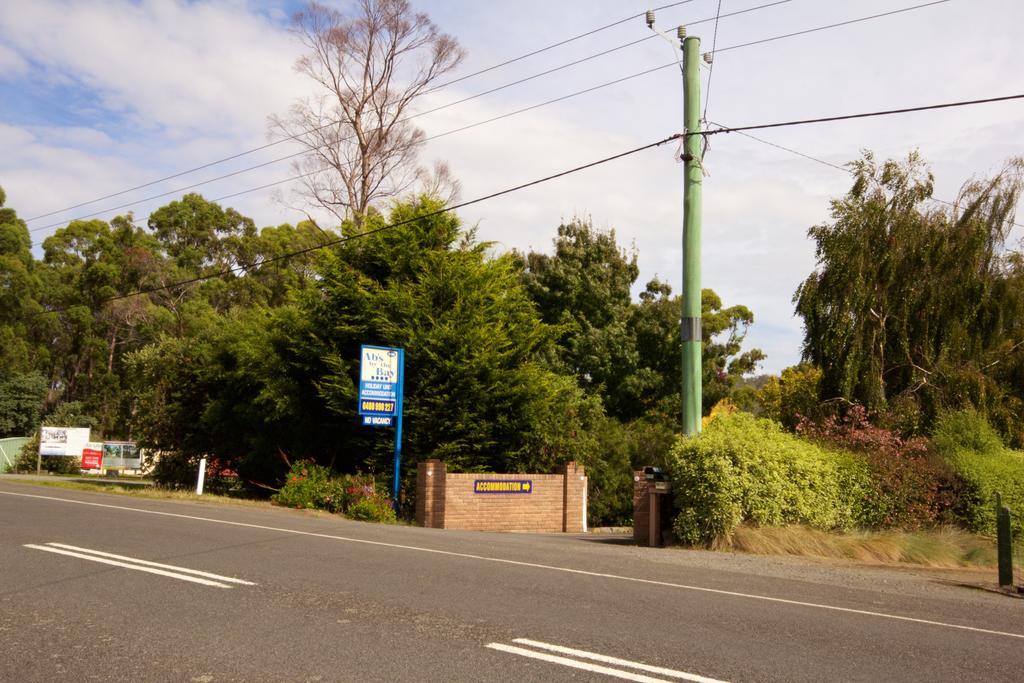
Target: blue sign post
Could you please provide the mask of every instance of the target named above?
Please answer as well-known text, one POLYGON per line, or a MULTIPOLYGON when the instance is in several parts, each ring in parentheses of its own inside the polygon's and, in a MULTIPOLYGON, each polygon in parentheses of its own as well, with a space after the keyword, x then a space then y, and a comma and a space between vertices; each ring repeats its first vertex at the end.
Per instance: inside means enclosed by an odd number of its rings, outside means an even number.
POLYGON ((404 349, 362 345, 361 350, 360 377, 358 403, 363 425, 376 427, 395 426, 393 502, 397 514, 399 511, 398 496, 399 492, 404 386, 404 349))
POLYGON ((398 376, 397 391, 396 422, 394 453, 393 502, 396 515, 400 513, 399 496, 400 470, 404 390, 404 349, 398 349, 398 376))

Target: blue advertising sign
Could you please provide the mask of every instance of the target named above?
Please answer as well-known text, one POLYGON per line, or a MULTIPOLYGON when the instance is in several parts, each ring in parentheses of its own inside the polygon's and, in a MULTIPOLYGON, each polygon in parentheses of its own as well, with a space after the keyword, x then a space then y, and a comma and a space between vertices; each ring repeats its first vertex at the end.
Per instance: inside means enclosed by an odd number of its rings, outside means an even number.
POLYGON ((392 491, 394 510, 399 513, 399 495, 404 383, 404 350, 399 348, 383 347, 363 345, 361 349, 358 413, 362 418, 362 425, 376 427, 395 427, 394 458, 394 473, 392 491))
MULTIPOLYGON (((358 414, 365 417, 394 417, 398 412, 400 349, 362 345, 361 350, 360 375, 358 402, 358 414)), ((368 422, 364 419, 363 424, 383 426, 380 422, 368 422)), ((391 421, 387 421, 387 426, 391 426, 391 421)))

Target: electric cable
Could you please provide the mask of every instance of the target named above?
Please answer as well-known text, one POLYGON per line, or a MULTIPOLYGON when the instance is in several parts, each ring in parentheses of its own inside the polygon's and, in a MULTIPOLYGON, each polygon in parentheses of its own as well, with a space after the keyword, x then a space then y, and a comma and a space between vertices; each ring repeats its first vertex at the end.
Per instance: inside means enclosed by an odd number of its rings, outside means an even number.
MULTIPOLYGON (((644 16, 646 12, 642 12, 591 30, 532 51, 520 56, 455 79, 447 81, 433 88, 425 90, 423 94, 428 93, 508 65, 564 45, 644 16)), ((689 3, 694 0, 681 0, 681 1, 654 8, 652 11, 670 8, 689 3)))
MULTIPOLYGON (((738 133, 757 142, 786 152, 845 173, 854 176, 855 172, 847 166, 834 163, 828 161, 800 151, 753 135, 745 132, 738 133)), ((934 197, 927 197, 928 200, 955 208, 958 205, 954 202, 934 197)), ((1012 221, 1010 222, 1013 226, 1024 228, 1024 224, 1012 221)), ((721 127, 726 127, 721 124, 711 121, 710 124, 721 127)))
MULTIPOLYGON (((673 63, 655 67, 604 83, 528 106, 427 137, 422 141, 427 142, 540 108, 646 75, 676 65, 675 61, 673 63)), ((303 151, 292 155, 220 176, 130 202, 100 210, 71 219, 31 228, 29 232, 36 232, 63 225, 71 221, 88 219, 102 214, 173 195, 219 180, 238 175, 279 161, 307 153, 303 151)), ((306 177, 313 174, 304 174, 294 178, 306 177)))
MULTIPOLYGON (((234 176, 307 153, 308 149, 293 154, 192 184, 187 186, 123 204, 114 207, 110 207, 85 215, 60 221, 50 224, 31 228, 28 232, 36 232, 63 225, 75 220, 81 220, 179 193, 188 190, 213 182, 234 176)), ((557 98, 501 115, 427 138, 427 140, 434 139, 522 113, 544 106, 584 94, 642 76, 678 64, 673 63, 652 68, 557 98)), ((800 35, 815 31, 844 26, 851 24, 892 15, 897 13, 909 11, 947 2, 950 0, 936 0, 936 1, 870 16, 799 32, 786 34, 749 43, 718 49, 717 52, 729 50, 800 35)), ((773 6, 790 0, 783 0, 732 13, 737 14, 773 6)), ((622 47, 628 46, 654 37, 648 36, 643 39, 629 43, 622 47)), ((530 78, 526 78, 508 85, 509 87, 530 78)), ((289 181, 284 180, 269 184, 274 185, 289 181)), ((722 132, 733 132, 731 131, 715 131, 711 134, 722 132)), ((237 196, 246 192, 244 191, 230 196, 237 196)), ((262 186, 251 190, 262 189, 268 186, 262 186)), ((497 88, 487 92, 492 92, 502 88, 497 88)), ((488 93, 479 93, 478 97, 488 93)), ((714 19, 706 19, 701 21, 710 21, 714 19)))
POLYGON ((821 31, 850 25, 876 19, 925 8, 949 2, 951 0, 933 0, 935 1, 926 3, 859 18, 822 26, 758 40, 718 49, 717 52, 724 52, 766 43, 821 31))
MULTIPOLYGON (((735 127, 721 127, 696 133, 686 133, 692 135, 708 136, 725 133, 742 133, 746 131, 822 123, 892 115, 1022 99, 1024 94, 1014 95, 920 106, 800 120, 735 127)), ((436 139, 516 115, 629 80, 673 66, 673 62, 556 98, 441 133, 425 139, 430 140, 436 139)), ((310 176, 316 172, 312 172, 230 195, 234 196, 310 176)), ((182 190, 175 190, 170 192, 105 210, 114 210, 177 193, 182 190)), ((28 231, 33 232, 64 224, 60 223, 33 228, 28 231)))
MULTIPOLYGON (((184 286, 232 274, 236 272, 254 270, 267 264, 285 260, 382 232, 496 198, 607 163, 656 147, 660 146, 681 138, 683 134, 674 134, 663 139, 550 175, 414 217, 348 236, 342 236, 328 242, 263 259, 255 263, 232 266, 216 272, 154 287, 140 289, 127 293, 104 298, 94 302, 98 305, 184 286)), ((85 304, 76 304, 71 306, 49 309, 32 314, 29 318, 52 313, 61 313, 85 304)))
POLYGON ((893 115, 951 108, 1024 99, 1024 94, 1011 95, 971 100, 967 100, 911 107, 807 119, 733 127, 720 127, 716 129, 686 134, 687 136, 694 135, 708 136, 726 133, 732 133, 756 130, 814 124, 893 115))
MULTIPOLYGON (((123 190, 105 195, 97 198, 24 219, 29 222, 125 194, 189 174, 275 146, 296 138, 296 136, 290 136, 225 157, 215 160, 123 190)), ((519 56, 438 85, 426 90, 422 94, 426 94, 466 80, 556 48, 644 16, 644 13, 640 13, 585 32, 532 51, 519 56)), ((692 2, 694 0, 681 0, 654 9, 658 10, 671 8, 692 2)), ((318 130, 337 124, 333 122, 314 130, 318 130)))
POLYGON ((718 0, 712 42, 712 48, 710 52, 712 56, 709 66, 709 72, 705 94, 704 109, 701 118, 706 121, 708 105, 710 98, 713 73, 714 73, 714 60, 713 56, 717 46, 717 37, 719 20, 721 13, 721 0, 718 0))
MULTIPOLYGON (((700 119, 703 123, 707 121, 707 112, 710 99, 711 89, 715 62, 714 57, 714 53, 717 47, 717 37, 719 21, 718 18, 721 12, 721 0, 718 0, 712 43, 712 48, 710 52, 709 71, 707 82, 707 86, 705 91, 703 112, 700 119)), ((703 164, 709 145, 709 138, 704 137, 702 141, 701 153, 699 162, 701 166, 702 173, 706 173, 703 164)), ((685 73, 683 79, 685 84, 685 73)))

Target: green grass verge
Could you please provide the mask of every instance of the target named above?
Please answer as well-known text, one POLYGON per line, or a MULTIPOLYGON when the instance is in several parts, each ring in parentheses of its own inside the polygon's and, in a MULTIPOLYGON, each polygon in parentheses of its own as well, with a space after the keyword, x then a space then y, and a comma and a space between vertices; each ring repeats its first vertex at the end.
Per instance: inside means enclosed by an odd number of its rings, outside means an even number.
POLYGON ((9 475, 0 480, 5 483, 38 486, 121 495, 137 498, 189 501, 251 507, 279 507, 269 501, 227 496, 205 493, 200 497, 192 491, 173 490, 153 486, 102 481, 91 482, 75 479, 55 477, 51 479, 19 479, 9 475))

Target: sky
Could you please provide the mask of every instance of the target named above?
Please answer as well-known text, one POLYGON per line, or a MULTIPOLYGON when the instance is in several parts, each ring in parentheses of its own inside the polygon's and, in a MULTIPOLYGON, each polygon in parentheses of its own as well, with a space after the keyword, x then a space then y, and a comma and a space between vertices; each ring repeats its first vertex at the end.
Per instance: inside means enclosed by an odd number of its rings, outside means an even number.
MULTIPOLYGON (((244 192, 292 176, 287 162, 272 163, 213 182, 204 181, 285 156, 293 150, 282 144, 160 183, 68 210, 62 210, 266 144, 268 115, 285 113, 292 101, 314 90, 292 67, 303 50, 287 28, 300 3, 250 0, 0 0, 0 179, 9 205, 28 221, 35 244, 72 219, 92 215, 106 219, 132 211, 138 219, 190 190, 234 207, 263 226, 303 220, 286 185, 244 192)), ((1024 4, 1016 0, 953 0, 898 14, 744 47, 735 46, 922 4, 928 0, 788 0, 694 0, 656 11, 656 27, 671 33, 681 23, 702 40, 702 53, 717 46, 713 70, 702 67, 702 91, 710 123, 741 126, 1024 93, 1016 33, 1024 23, 1024 4)), ((443 133, 674 62, 675 51, 655 35, 649 40, 415 119, 429 137, 421 161, 446 160, 462 184, 462 199, 469 200, 659 140, 683 130, 680 71, 674 66, 450 135, 443 133)), ((746 343, 768 353, 762 370, 773 373, 799 361, 803 327, 793 313, 792 294, 816 265, 808 227, 829 220, 829 201, 850 189, 849 174, 737 133, 711 137, 703 186, 703 286, 716 290, 726 305, 745 304, 756 316, 746 343)), ((498 252, 512 249, 550 251, 558 224, 578 217, 612 230, 623 247, 637 250, 641 274, 634 291, 656 276, 681 290, 682 169, 670 144, 460 210, 460 217, 498 252)), ((994 173, 1008 157, 1024 154, 1024 100, 954 109, 762 131, 757 138, 842 166, 870 148, 879 159, 901 158, 918 149, 935 173, 935 197, 953 201, 964 181, 994 173)), ((649 10, 652 5, 630 0, 516 0, 413 0, 412 4, 460 42, 467 54, 453 79, 649 10)), ((640 16, 588 36, 459 82, 423 97, 417 111, 423 112, 652 35, 640 16)), ((349 2, 327 2, 345 11, 349 2)))

